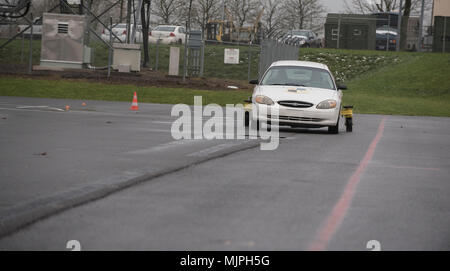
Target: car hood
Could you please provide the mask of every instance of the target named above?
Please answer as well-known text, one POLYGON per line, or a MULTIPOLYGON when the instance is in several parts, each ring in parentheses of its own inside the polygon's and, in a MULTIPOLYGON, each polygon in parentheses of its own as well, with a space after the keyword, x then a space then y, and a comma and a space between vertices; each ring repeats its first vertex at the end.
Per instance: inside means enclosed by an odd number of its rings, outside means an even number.
POLYGON ((257 86, 254 92, 254 96, 258 95, 262 95, 266 96, 270 98, 275 102, 286 100, 299 101, 307 102, 312 103, 315 105, 325 100, 330 99, 338 100, 340 96, 338 91, 334 90, 318 88, 306 87, 280 86, 257 86))

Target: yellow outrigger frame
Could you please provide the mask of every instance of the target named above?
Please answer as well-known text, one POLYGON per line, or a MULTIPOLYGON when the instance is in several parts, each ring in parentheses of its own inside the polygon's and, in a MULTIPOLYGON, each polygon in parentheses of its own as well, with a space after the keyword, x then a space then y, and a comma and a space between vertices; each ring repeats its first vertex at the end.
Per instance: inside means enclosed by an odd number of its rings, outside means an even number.
POLYGON ((345 120, 346 131, 348 132, 352 132, 353 122, 353 106, 351 105, 347 106, 343 106, 342 110, 341 111, 341 115, 345 118, 346 122, 345 120))

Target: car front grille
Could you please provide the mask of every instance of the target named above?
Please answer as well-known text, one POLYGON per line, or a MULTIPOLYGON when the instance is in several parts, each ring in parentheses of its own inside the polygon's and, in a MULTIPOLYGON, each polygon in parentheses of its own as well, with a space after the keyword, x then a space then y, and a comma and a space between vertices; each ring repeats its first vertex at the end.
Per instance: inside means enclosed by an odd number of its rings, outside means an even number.
POLYGON ((299 101, 279 101, 278 104, 286 107, 299 108, 308 108, 313 106, 313 104, 311 103, 299 101))
MULTIPOLYGON (((317 118, 301 117, 287 116, 283 116, 282 115, 278 116, 278 118, 281 122, 283 120, 294 121, 312 122, 319 122, 323 121, 323 119, 317 118)), ((272 115, 268 115, 266 116, 270 119, 272 119, 272 115)))

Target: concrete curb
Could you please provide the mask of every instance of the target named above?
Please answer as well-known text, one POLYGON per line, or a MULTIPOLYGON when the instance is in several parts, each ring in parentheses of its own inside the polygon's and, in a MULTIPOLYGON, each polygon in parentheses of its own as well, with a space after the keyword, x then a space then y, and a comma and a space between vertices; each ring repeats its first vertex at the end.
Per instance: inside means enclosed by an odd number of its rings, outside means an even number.
POLYGON ((9 208, 0 213, 0 239, 42 219, 47 218, 58 213, 105 197, 112 194, 141 183, 147 182, 153 179, 185 169, 189 167, 238 152, 254 148, 260 144, 261 140, 253 140, 251 141, 246 141, 241 144, 232 145, 230 148, 224 149, 181 165, 166 168, 150 173, 126 180, 110 183, 96 183, 79 188, 61 192, 55 195, 39 199, 9 208))

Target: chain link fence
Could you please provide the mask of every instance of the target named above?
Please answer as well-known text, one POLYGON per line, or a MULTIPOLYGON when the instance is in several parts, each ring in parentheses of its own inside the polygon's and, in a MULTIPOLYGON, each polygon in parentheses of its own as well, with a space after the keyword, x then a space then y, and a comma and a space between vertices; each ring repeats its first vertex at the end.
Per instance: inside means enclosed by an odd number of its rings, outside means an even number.
POLYGON ((275 39, 264 39, 261 43, 261 50, 259 62, 259 79, 261 79, 264 73, 270 66, 273 62, 283 60, 299 60, 299 47, 294 45, 285 44, 275 39))

